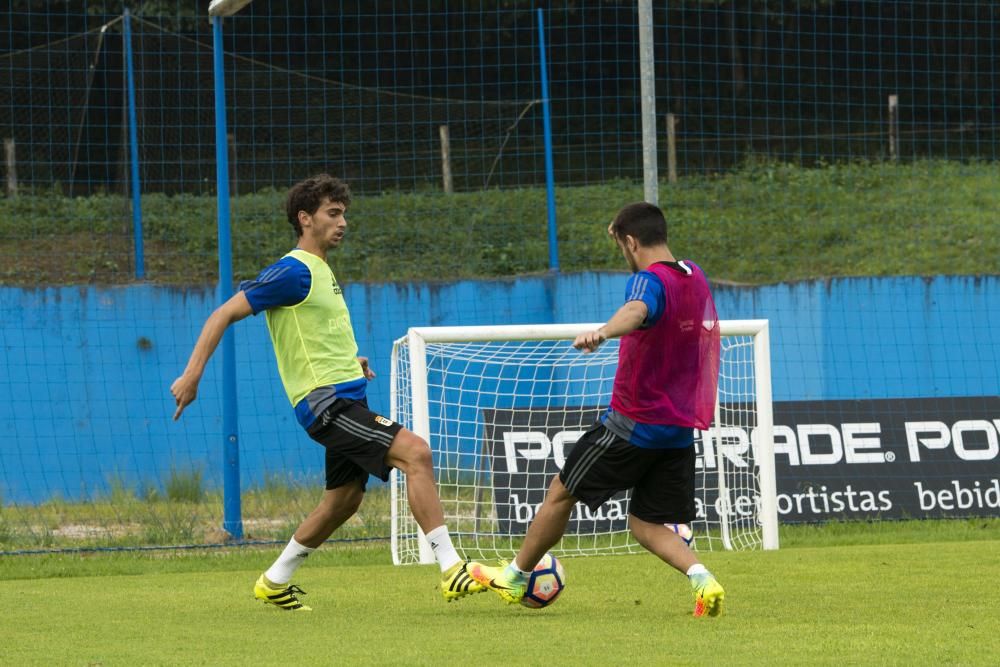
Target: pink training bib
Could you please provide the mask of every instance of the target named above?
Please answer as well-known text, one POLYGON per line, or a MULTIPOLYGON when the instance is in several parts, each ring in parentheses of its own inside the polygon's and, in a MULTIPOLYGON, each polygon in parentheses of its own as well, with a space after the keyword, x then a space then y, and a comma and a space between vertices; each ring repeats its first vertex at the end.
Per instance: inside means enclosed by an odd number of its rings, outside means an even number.
POLYGON ((638 329, 622 337, 620 343, 619 362, 613 387, 611 408, 640 423, 676 425, 706 430, 713 419, 718 381, 720 349, 720 329, 715 305, 704 272, 692 262, 682 261, 678 264, 691 272, 682 273, 657 262, 646 269, 660 279, 665 289, 665 312, 655 324, 647 329, 638 329))

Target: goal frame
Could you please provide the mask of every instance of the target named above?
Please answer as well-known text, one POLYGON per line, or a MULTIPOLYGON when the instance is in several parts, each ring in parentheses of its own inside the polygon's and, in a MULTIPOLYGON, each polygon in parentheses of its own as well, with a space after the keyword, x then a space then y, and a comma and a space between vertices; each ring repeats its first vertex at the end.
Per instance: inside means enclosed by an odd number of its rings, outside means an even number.
MULTIPOLYGON (((411 430, 426 441, 431 442, 427 376, 426 347, 427 343, 529 341, 538 340, 571 340, 581 333, 599 328, 604 323, 488 325, 483 326, 411 327, 405 336, 394 342, 394 347, 406 342, 410 372, 411 430)), ((719 320, 721 336, 751 336, 753 340, 755 392, 757 415, 756 461, 758 472, 762 549, 773 550, 779 547, 775 476, 769 326, 767 319, 748 320, 719 320)), ((400 565, 398 538, 401 518, 398 511, 399 471, 393 468, 390 481, 391 525, 391 547, 394 564, 400 565)), ((397 387, 398 361, 394 350, 391 368, 391 417, 397 421, 397 387)), ((434 563, 433 552, 419 528, 419 564, 434 563)), ((733 550, 726 522, 722 522, 722 542, 726 550, 733 550)), ((720 491, 725 488, 724 469, 718 465, 720 491)), ((720 409, 717 397, 715 423, 719 418, 720 409)), ((712 431, 708 429, 703 436, 710 439, 712 431)))

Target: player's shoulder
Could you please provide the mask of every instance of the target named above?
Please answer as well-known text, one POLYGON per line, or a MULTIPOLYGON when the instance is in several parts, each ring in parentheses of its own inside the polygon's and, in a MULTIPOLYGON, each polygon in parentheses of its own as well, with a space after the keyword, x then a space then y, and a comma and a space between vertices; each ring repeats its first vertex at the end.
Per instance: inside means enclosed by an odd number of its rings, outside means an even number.
POLYGON ((292 255, 285 255, 263 269, 259 273, 253 282, 257 284, 280 282, 286 282, 292 280, 297 280, 309 275, 309 268, 306 263, 292 255))
POLYGON ((278 259, 268 267, 265 270, 277 267, 287 268, 294 271, 308 270, 308 265, 300 258, 293 254, 286 254, 278 259))
POLYGON ((644 269, 638 270, 631 274, 628 281, 630 283, 634 283, 642 281, 659 280, 659 279, 653 265, 644 269))
POLYGON ((302 301, 309 294, 312 278, 309 267, 300 260, 292 256, 286 255, 262 270, 254 279, 241 282, 239 288, 245 294, 255 314, 261 311, 276 307, 293 305, 302 301))
POLYGON ((641 301, 645 303, 650 312, 654 315, 662 310, 665 294, 665 288, 661 278, 655 272, 648 270, 641 270, 633 273, 626 287, 626 301, 641 301))
POLYGON ((629 292, 646 291, 650 289, 655 289, 661 285, 661 280, 653 270, 648 269, 644 269, 635 272, 630 275, 627 281, 627 288, 629 292))
POLYGON ((689 274, 699 274, 704 275, 703 269, 695 262, 689 259, 682 259, 675 262, 681 270, 689 274))
POLYGON ((693 261, 688 259, 680 259, 672 261, 661 261, 651 264, 646 271, 652 274, 659 275, 675 275, 686 276, 696 274, 702 274, 703 272, 699 265, 693 261))

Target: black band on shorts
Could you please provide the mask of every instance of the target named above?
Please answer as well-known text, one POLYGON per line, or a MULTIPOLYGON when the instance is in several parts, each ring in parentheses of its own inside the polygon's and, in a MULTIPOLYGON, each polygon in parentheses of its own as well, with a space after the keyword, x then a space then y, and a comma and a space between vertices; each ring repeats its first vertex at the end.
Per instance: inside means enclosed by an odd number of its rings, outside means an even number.
POLYGON ((374 475, 384 481, 388 480, 391 467, 385 464, 386 452, 402 426, 368 409, 367 399, 355 400, 342 398, 335 401, 322 412, 307 432, 311 438, 326 448, 325 470, 326 474, 326 489, 334 489, 360 478, 363 491, 368 474, 374 475))

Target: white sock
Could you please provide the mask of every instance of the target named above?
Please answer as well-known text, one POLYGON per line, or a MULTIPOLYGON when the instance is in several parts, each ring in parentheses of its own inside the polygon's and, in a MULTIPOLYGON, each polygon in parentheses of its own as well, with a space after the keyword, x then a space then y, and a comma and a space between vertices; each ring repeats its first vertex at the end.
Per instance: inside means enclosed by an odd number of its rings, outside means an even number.
POLYGON ((504 573, 507 577, 507 581, 525 581, 531 574, 531 570, 522 570, 517 564, 517 560, 512 560, 505 569, 504 573))
POLYGON ((527 578, 531 574, 531 570, 525 570, 521 568, 517 561, 516 557, 512 559, 508 566, 510 573, 516 575, 521 579, 527 578))
POLYGON ((296 570, 315 549, 303 546, 296 541, 293 536, 279 557, 263 575, 273 584, 284 584, 289 582, 296 570))
POLYGON ((453 546, 447 527, 443 525, 425 534, 440 567, 443 574, 461 560, 453 546))
POLYGON ((709 572, 705 566, 700 563, 696 563, 689 568, 685 574, 689 577, 699 574, 709 574, 709 572))

